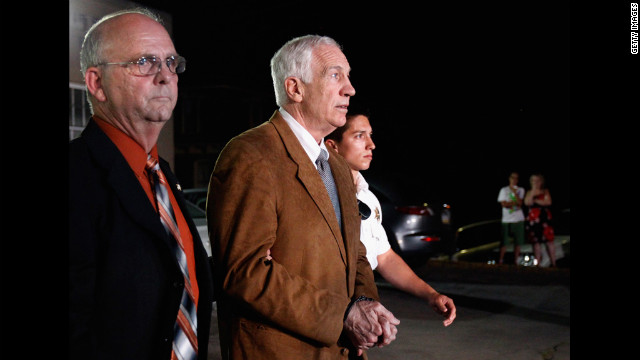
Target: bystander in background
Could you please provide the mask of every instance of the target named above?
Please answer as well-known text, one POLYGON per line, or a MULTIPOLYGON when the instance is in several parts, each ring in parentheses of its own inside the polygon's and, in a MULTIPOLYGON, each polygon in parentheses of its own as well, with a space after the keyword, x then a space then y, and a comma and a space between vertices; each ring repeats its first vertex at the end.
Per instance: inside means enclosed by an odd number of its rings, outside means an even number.
POLYGON ((552 218, 550 208, 552 202, 550 192, 546 187, 543 175, 538 172, 530 176, 530 184, 531 188, 526 193, 524 199, 524 203, 528 208, 525 225, 525 229, 527 240, 532 243, 535 258, 539 267, 541 260, 541 243, 544 243, 551 263, 552 268, 556 266, 554 236, 554 230, 551 221, 552 218))
POLYGON ((499 264, 504 263, 504 256, 506 252, 506 246, 513 241, 514 247, 514 262, 517 266, 520 253, 521 247, 524 243, 525 235, 524 219, 525 221, 524 213, 522 209, 523 200, 525 195, 525 188, 518 186, 519 176, 518 172, 511 172, 508 179, 509 185, 501 188, 497 200, 502 205, 501 231, 501 235, 499 254, 499 264))

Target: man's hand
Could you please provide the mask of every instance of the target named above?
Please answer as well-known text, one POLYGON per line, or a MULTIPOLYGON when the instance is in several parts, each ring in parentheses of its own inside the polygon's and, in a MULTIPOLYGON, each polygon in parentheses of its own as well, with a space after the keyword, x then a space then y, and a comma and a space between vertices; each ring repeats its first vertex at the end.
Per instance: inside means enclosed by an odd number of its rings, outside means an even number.
POLYGON ((348 335, 353 344, 358 350, 358 356, 361 355, 364 349, 368 349, 374 346, 382 347, 387 345, 396 339, 397 328, 395 327, 401 322, 395 316, 380 303, 376 301, 359 301, 354 304, 349 311, 345 320, 344 325, 348 335))
POLYGON ((443 322, 444 326, 448 326, 452 323, 456 316, 456 308, 454 304, 453 300, 446 296, 438 293, 438 294, 430 299, 429 303, 434 310, 438 313, 446 317, 446 318, 443 322))

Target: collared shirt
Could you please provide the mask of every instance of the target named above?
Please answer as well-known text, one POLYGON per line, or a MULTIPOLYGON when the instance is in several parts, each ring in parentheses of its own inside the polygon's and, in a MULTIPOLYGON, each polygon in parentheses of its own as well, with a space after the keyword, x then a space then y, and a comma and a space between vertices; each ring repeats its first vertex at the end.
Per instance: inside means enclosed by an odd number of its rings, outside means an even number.
POLYGON ((385 230, 382 225, 382 213, 380 204, 378 199, 369 189, 369 187, 363 176, 358 172, 356 179, 357 198, 371 209, 371 215, 365 220, 361 220, 361 242, 366 246, 367 258, 372 268, 375 269, 378 265, 377 256, 385 253, 391 249, 385 230))
POLYGON ((283 118, 289 126, 316 168, 317 168, 316 161, 322 149, 327 150, 328 157, 331 156, 324 143, 324 139, 318 144, 310 133, 299 123, 284 109, 280 106, 279 111, 283 118))
MULTIPOLYGON (((157 212, 157 205, 146 168, 147 154, 143 148, 134 140, 119 129, 94 115, 93 118, 102 131, 107 135, 120 151, 133 171, 152 204, 157 212)), ((199 290, 196 277, 195 262, 193 248, 193 238, 185 218, 178 205, 171 188, 167 186, 171 204, 173 208, 175 217, 183 244, 189 270, 189 274, 196 305, 199 297, 199 290)), ((156 145, 154 145, 149 154, 155 158, 159 159, 156 145)))

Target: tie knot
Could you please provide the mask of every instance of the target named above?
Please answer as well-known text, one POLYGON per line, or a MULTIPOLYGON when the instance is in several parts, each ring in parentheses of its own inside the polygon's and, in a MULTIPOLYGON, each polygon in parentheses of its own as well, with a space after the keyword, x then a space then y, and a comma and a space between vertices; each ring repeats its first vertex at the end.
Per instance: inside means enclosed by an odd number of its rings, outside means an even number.
POLYGON ((158 162, 159 161, 150 155, 149 154, 146 163, 146 168, 148 171, 152 171, 157 170, 158 162))
POLYGON ((323 162, 327 161, 328 157, 328 154, 326 150, 322 149, 316 161, 316 163, 323 162))

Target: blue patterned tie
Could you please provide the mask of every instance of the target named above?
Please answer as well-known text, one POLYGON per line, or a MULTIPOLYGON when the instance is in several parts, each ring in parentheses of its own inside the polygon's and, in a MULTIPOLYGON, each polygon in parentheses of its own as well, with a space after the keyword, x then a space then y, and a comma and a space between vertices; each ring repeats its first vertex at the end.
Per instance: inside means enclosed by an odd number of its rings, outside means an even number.
POLYGON ((150 175, 157 203, 158 212, 162 223, 169 236, 176 240, 174 243, 174 251, 183 274, 184 280, 184 286, 183 293, 174 329, 174 334, 172 354, 171 359, 184 360, 192 360, 197 358, 198 347, 197 340, 197 318, 196 307, 189 276, 187 260, 177 224, 175 220, 175 216, 168 193, 166 180, 159 166, 158 160, 149 155, 147 161, 146 168, 150 175))
POLYGON ((321 151, 316 161, 317 169, 325 185, 334 208, 338 223, 341 229, 341 213, 338 195, 334 180, 332 174, 331 169, 328 162, 328 154, 325 149, 321 149, 321 151))

